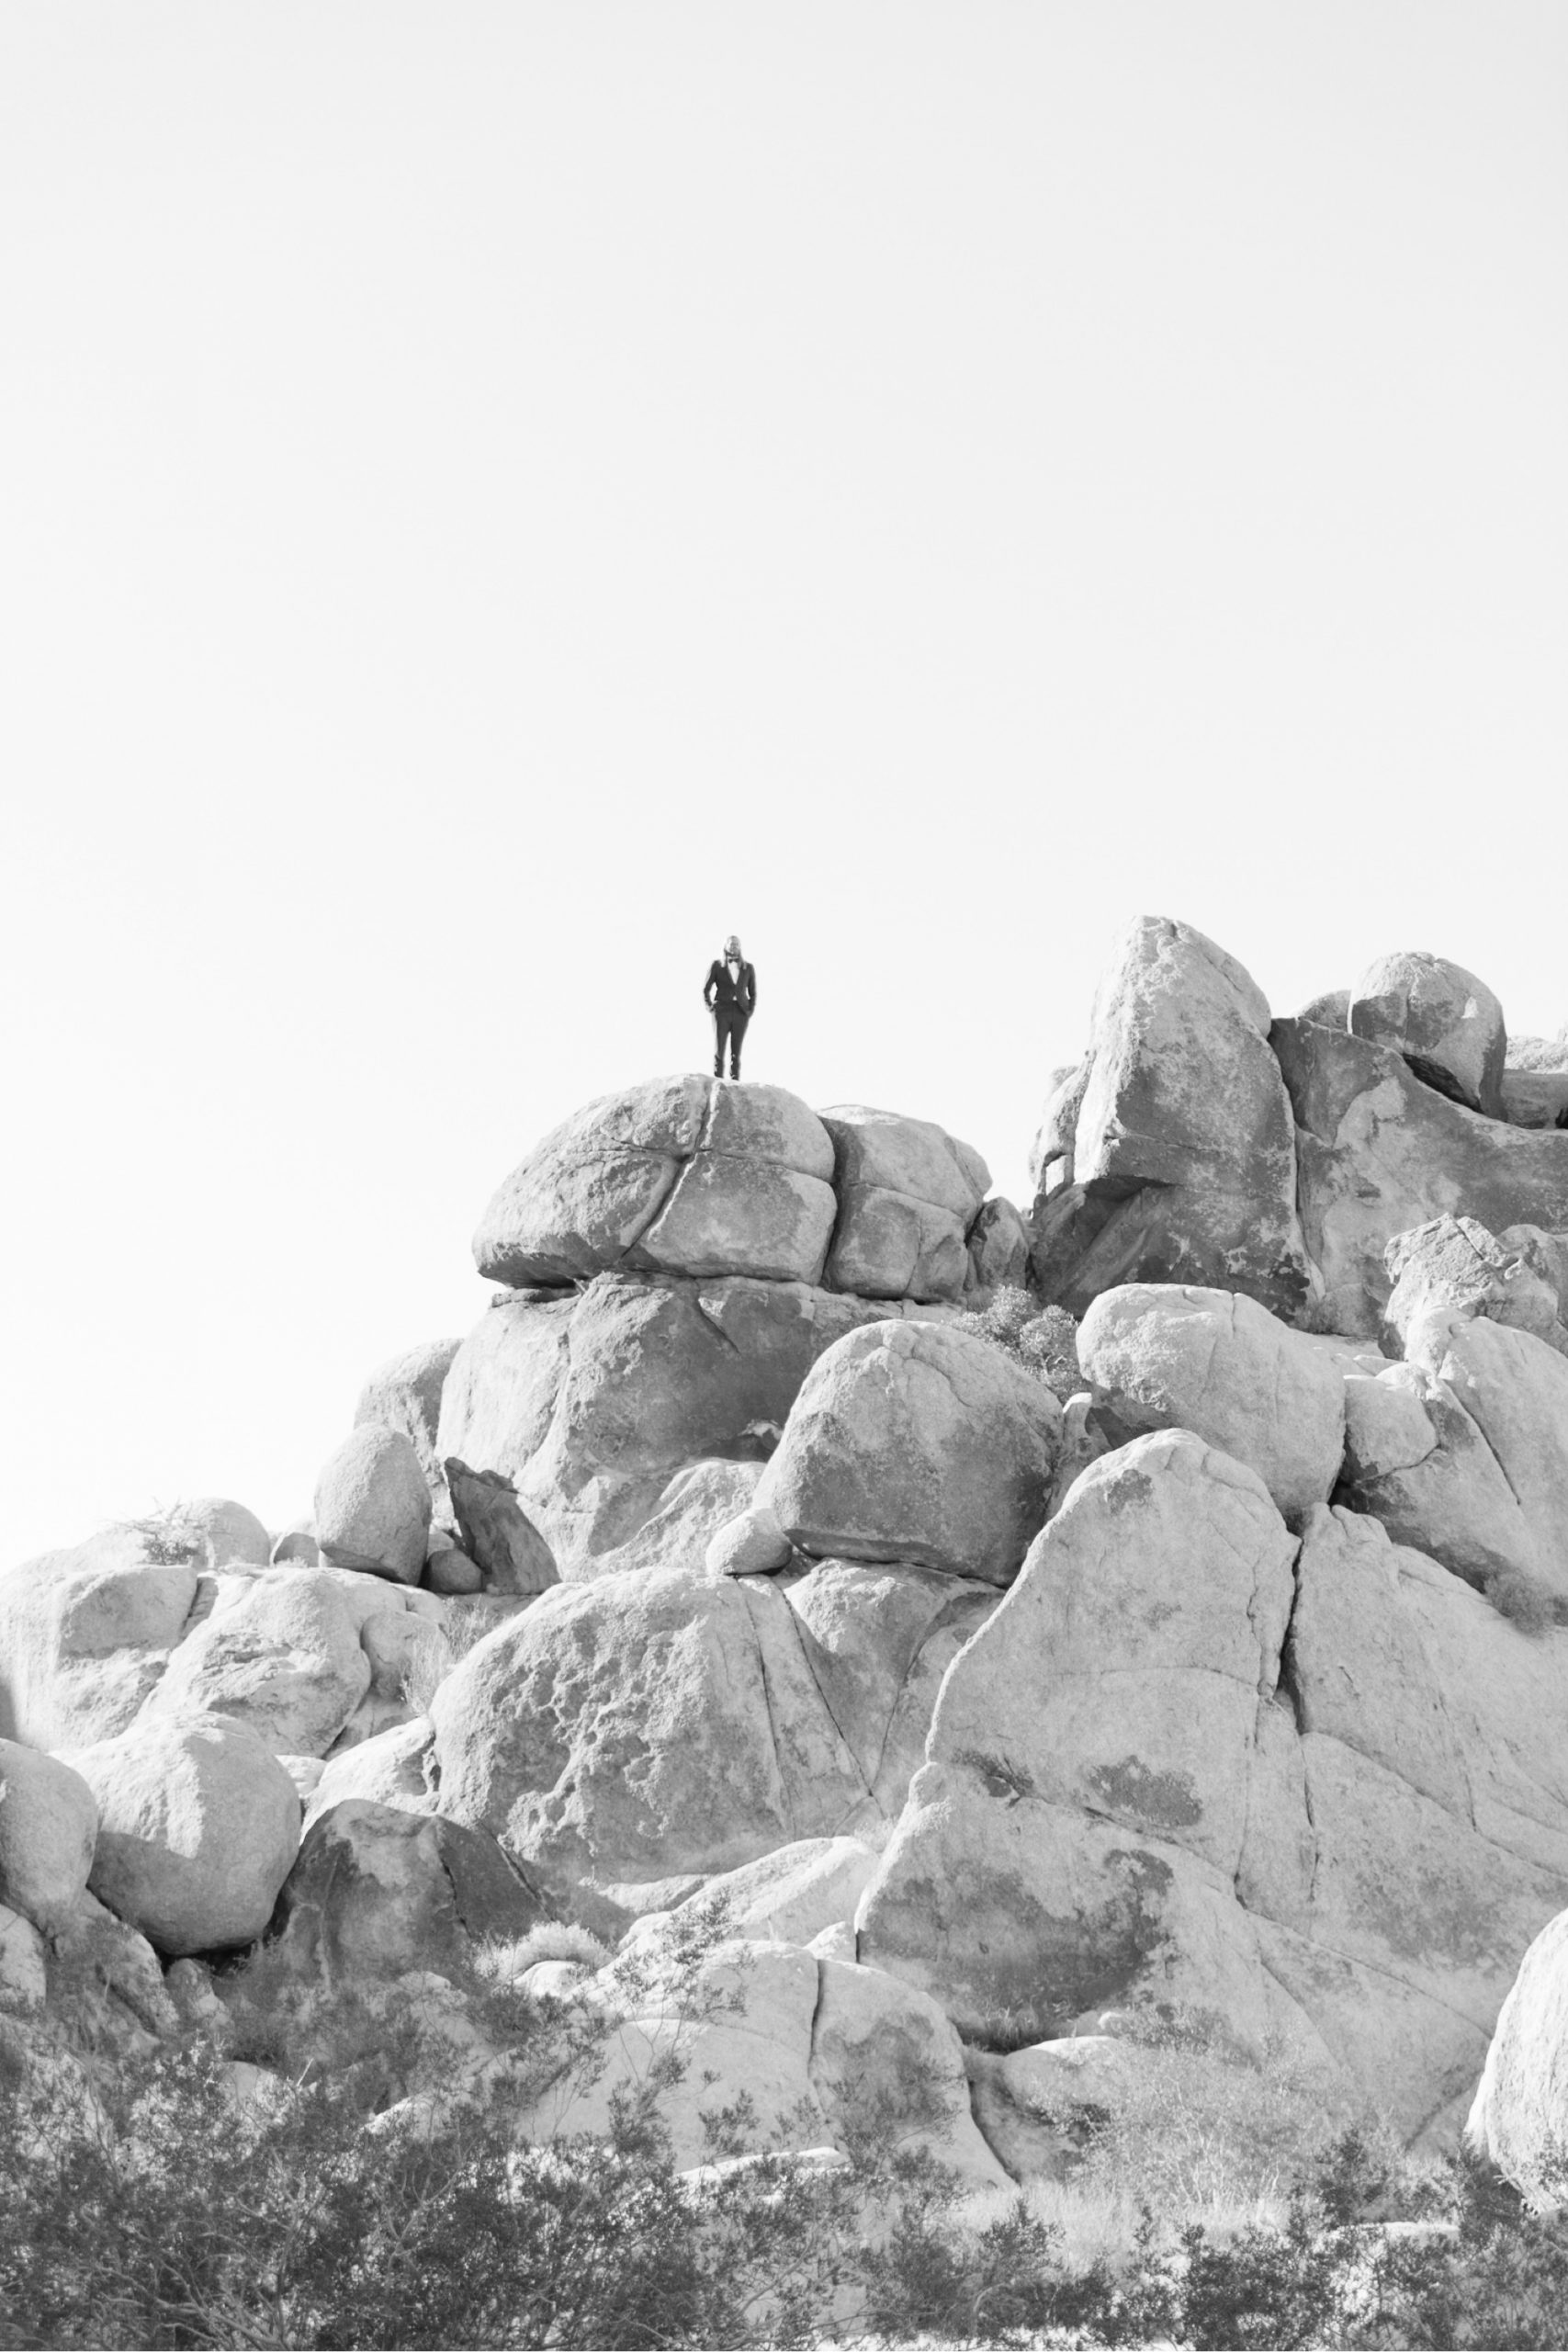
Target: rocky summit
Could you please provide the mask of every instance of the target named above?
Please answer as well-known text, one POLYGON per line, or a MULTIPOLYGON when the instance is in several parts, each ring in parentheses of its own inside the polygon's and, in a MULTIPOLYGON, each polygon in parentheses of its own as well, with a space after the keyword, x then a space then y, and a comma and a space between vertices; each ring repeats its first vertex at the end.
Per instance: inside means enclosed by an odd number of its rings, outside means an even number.
MULTIPOLYGON (((91 1958, 100 2051, 291 1998, 434 1986, 457 2013, 478 1954, 555 1924, 579 1956, 540 1962, 555 1997, 593 2002, 639 1954, 641 2003, 615 2048, 657 2044, 660 1966, 705 1898, 722 1928, 697 1962, 714 2000, 664 2118, 682 2162, 701 2162, 706 2109, 750 2116, 758 2143, 831 2152, 871 2090, 896 2098, 910 2052, 948 2093, 919 2127, 967 2186, 995 2188, 1058 2166, 1075 2107, 1115 2108, 1161 2023, 1264 2068, 1284 2051, 1372 2100, 1411 2143, 1472 2138, 1536 2197, 1551 2196, 1568 2127, 1568 1056, 1509 1040, 1498 998, 1457 964, 1404 950, 1282 1019, 1234 956, 1180 922, 1142 918, 1115 944, 1081 1060, 1051 1078, 1024 1207, 995 1196, 980 1153, 928 1119, 682 1074, 586 1106, 529 1150, 481 1212, 472 1250, 494 1294, 471 1332, 419 1344, 371 1374, 291 1528, 211 1498, 25 1561, 0 1577, 0 1978, 7 2032, 44 2030, 91 1958)), ((548 2086, 517 2090, 518 2137, 549 2130, 548 2086)), ((610 2113, 618 2057, 574 2120, 610 2113)))

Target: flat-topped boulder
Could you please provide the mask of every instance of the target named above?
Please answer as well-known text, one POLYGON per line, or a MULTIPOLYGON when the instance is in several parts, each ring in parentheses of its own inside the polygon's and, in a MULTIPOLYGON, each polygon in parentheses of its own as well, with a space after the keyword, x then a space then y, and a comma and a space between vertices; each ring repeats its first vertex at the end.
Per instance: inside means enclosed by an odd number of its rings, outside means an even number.
POLYGON ((967 1238, 990 1182, 980 1155, 932 1123, 853 1104, 818 1114, 782 1087, 731 1083, 691 1074, 649 1081, 588 1105, 544 1138, 496 1192, 473 1244, 480 1273, 516 1288, 581 1282, 604 1272, 656 1272, 702 1279, 729 1274, 825 1285, 871 1297, 958 1301, 968 1279, 967 1238))
POLYGON ((650 1081, 588 1105, 544 1138, 499 1189, 482 1217, 473 1248, 481 1274, 515 1286, 578 1281, 620 1267, 704 1276, 737 1272, 770 1279, 817 1282, 821 1274, 835 1216, 833 1146, 825 1127, 807 1105, 780 1087, 731 1085, 691 1074, 650 1081))

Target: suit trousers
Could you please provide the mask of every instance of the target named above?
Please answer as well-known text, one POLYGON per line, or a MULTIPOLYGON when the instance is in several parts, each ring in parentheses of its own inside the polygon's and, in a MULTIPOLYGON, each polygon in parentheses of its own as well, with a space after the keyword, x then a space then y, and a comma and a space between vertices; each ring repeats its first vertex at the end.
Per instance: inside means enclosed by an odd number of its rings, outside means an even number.
POLYGON ((716 1004, 712 1008, 715 1029, 715 1075, 723 1075, 727 1039, 728 1047, 731 1078, 739 1078, 741 1050, 750 1015, 738 1008, 716 1004))

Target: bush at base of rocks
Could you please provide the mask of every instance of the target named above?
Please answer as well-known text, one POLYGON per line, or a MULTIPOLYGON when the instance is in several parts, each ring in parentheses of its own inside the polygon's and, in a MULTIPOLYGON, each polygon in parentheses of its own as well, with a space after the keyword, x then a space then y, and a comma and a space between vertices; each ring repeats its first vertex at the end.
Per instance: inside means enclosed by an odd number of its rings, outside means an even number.
MULTIPOLYGON (((290 2081, 195 2042, 156 2049, 92 2090, 79 2068, 17 2043, 0 2016, 0 2301, 5 2342, 161 2346, 197 2343, 771 2346, 834 2337, 1096 2344, 1556 2346, 1568 2281, 1568 2221, 1531 2216, 1475 2164, 1450 2161, 1424 2177, 1404 2176, 1353 2133, 1285 2190, 1278 2218, 1209 2228, 1178 2205, 1149 2211, 1113 2259, 1075 2260, 1037 2199, 965 2210, 938 2166, 874 2145, 875 2115, 852 2159, 724 2156, 681 2174, 639 2101, 625 2103, 608 2140, 518 2147, 500 2104, 446 2113, 413 2101, 389 2108, 384 2064, 290 2081)), ((536 2043, 548 2013, 513 2000, 513 2026, 530 2010, 536 2043)))

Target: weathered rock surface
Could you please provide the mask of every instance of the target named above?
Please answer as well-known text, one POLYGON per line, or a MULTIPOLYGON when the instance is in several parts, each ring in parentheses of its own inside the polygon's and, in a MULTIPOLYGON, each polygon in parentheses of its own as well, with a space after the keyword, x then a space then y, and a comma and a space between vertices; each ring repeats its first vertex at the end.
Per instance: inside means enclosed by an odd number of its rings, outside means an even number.
POLYGON ((1011 2191, 1011 2180, 973 2122, 962 2048, 956 2032, 938 2004, 915 1987, 874 1968, 825 1959, 821 1963, 818 2000, 813 2021, 809 2075, 825 2113, 840 2136, 865 2126, 874 2113, 880 2131, 904 2148, 924 2149, 956 2174, 964 2192, 1011 2191))
POLYGON ((178 1531, 199 1547, 198 1564, 220 1568, 232 1563, 265 1566, 269 1559, 272 1539, 261 1521, 246 1507, 225 1498, 204 1498, 180 1505, 177 1514, 178 1531))
POLYGON ((442 1389, 461 1340, 451 1338, 423 1343, 378 1366, 368 1376, 357 1399, 353 1418, 355 1426, 378 1425, 401 1432, 412 1445, 434 1499, 443 1493, 441 1464, 436 1447, 442 1389))
POLYGON ((1501 1084, 1502 1115, 1512 1125, 1529 1128, 1551 1128, 1568 1125, 1568 1071, 1524 1070, 1505 1069, 1501 1084))
POLYGON ((860 1955, 931 1990, 961 2025, 986 2034, 999 2018, 1057 2034, 1113 2009, 1192 2010, 1244 2051, 1280 2039, 1371 2092, 1414 2132, 1472 2082, 1519 1953, 1568 1890, 1568 1635, 1525 1636, 1447 1572, 1344 1509, 1314 1513, 1291 1585, 1291 1539, 1254 1476, 1182 1431, 1142 1439, 1092 1466, 1035 1546, 1022 1576, 947 1676, 922 1770, 858 1918, 860 1955))
POLYGON ((1325 992, 1314 998, 1300 1009, 1296 1018, 1341 1030, 1348 1028, 1351 999, 1351 992, 1348 988, 1325 992))
POLYGON ((433 1707, 442 1813, 491 1830, 543 1885, 570 1897, 584 1888, 731 1868, 801 1837, 834 1834, 852 1823, 868 1792, 813 1685, 789 1609, 770 1587, 679 1570, 616 1576, 554 1590, 469 1653, 438 1690, 433 1707))
POLYGON ((560 1580, 548 1544, 520 1506, 513 1483, 499 1471, 472 1469, 457 1456, 448 1456, 441 1464, 465 1553, 482 1571, 486 1587, 491 1591, 532 1598, 560 1580))
POLYGON ((814 1578, 711 1578, 703 1569, 623 1574, 552 1591, 469 1653, 441 1686, 431 1707, 442 1814, 491 1829, 561 1907, 603 1926, 642 1907, 635 1889, 653 1888, 655 1907, 666 1907, 665 1883, 737 1868, 797 1840, 881 1831, 900 1803, 942 1668, 989 1600, 971 1588, 923 1592, 911 1609, 878 1609, 877 1581, 858 1595, 863 1610, 853 1660, 843 1656, 851 1591, 808 1592, 814 1578))
POLYGON ((168 1957, 249 1942, 262 1933, 299 1844, 299 1803, 289 1776, 249 1726, 215 1714, 191 1714, 144 1719, 117 1736, 73 1751, 66 1760, 90 1787, 99 1810, 99 1828, 90 1883, 92 1892, 168 1957))
MULTIPOLYGON (((318 1763, 308 1790, 302 1792, 308 1823, 334 1805, 351 1798, 416 1813, 434 1812, 436 1801, 433 1771, 434 1729, 428 1716, 419 1715, 391 1726, 318 1763)), ((286 1758, 291 1769, 299 1759, 286 1758)))
POLYGON ((1294 1149, 1290 1105, 1269 1047, 1268 1003, 1242 966, 1190 926, 1146 916, 1131 924, 1096 995, 1089 1077, 1076 1121, 1073 1184, 1055 1193, 1039 1216, 1033 1272, 1044 1295, 1079 1316, 1104 1289, 1134 1282, 1184 1283, 1239 1289, 1284 1315, 1301 1307, 1311 1283, 1296 1213, 1294 1149))
POLYGON ((242 1583, 202 1621, 173 1654, 167 1671, 148 1703, 150 1715, 220 1713, 247 1724, 272 1752, 325 1755, 371 1684, 371 1668, 355 1617, 338 1583, 327 1570, 299 1566, 265 1569, 242 1583))
POLYGON ((1568 1228, 1568 1133, 1525 1131, 1483 1116, 1422 1085, 1396 1049, 1300 1021, 1280 1021, 1270 1032, 1296 1121, 1301 1219, 1307 1250, 1322 1278, 1323 1293, 1312 1309, 1318 1328, 1343 1333, 1376 1335, 1393 1286, 1383 1257, 1391 1239, 1445 1214, 1470 1216, 1497 1237, 1519 1223, 1554 1232, 1568 1228))
POLYGON ((322 1469, 316 1489, 314 1507, 316 1534, 323 1557, 333 1565, 416 1585, 423 1566, 432 1516, 431 1495, 413 1442, 400 1431, 369 1421, 355 1428, 322 1469))
POLYGON ((510 1476, 568 1580, 599 1573, 603 1556, 631 1539, 659 1508, 673 1475, 697 1460, 763 1461, 773 1452, 809 1366, 844 1332, 878 1317, 878 1310, 859 1301, 802 1285, 730 1278, 698 1283, 663 1276, 605 1274, 577 1295, 557 1301, 501 1298, 465 1341, 447 1377, 440 1433, 441 1453, 510 1476))
POLYGON ((579 1280, 626 1265, 704 1276, 734 1272, 811 1283, 819 1279, 835 1214, 832 1146, 819 1120, 798 1100, 773 1087, 726 1088, 700 1076, 657 1080, 589 1105, 546 1137, 499 1190, 487 1209, 473 1245, 481 1275, 516 1286, 579 1280))
POLYGON ((1065 1066, 1052 1072, 1043 1115, 1031 1148, 1029 1166, 1036 1189, 1032 1214, 1037 1217, 1047 1197, 1074 1181, 1077 1121, 1093 1066, 1093 1055, 1088 1055, 1076 1064, 1065 1066))
POLYGON ((1568 1911, 1552 1918, 1530 1944, 1499 2015, 1466 2126, 1466 2138, 1538 2207, 1559 2208, 1568 2199, 1568 1911))
POLYGON ((680 2021, 655 1968, 629 1980, 623 1963, 605 1971, 587 1988, 589 1997, 615 2007, 609 2065, 591 2086, 565 2081, 521 2120, 525 2136, 538 2142, 563 2132, 604 2131, 614 2093, 639 2088, 677 2048, 683 2062, 681 2079, 660 2093, 656 2107, 672 2143, 676 2165, 693 2165, 713 2156, 713 2136, 705 2122, 744 2095, 754 2111, 753 2141, 787 2149, 843 2147, 874 2123, 884 2146, 925 2147, 956 2173, 964 2191, 1010 2191, 1011 2184, 971 2120, 961 2045, 942 2010, 912 1988, 879 1972, 817 1957, 783 1942, 737 1939, 721 1945, 702 1963, 684 2000, 696 2023, 680 2021))
POLYGON ((758 1487, 757 1501, 774 1510, 794 1545, 812 1555, 908 1560, 1000 1585, 1010 1581, 1043 1520, 1062 1417, 1053 1394, 983 1340, 946 1326, 902 1322, 875 1324, 840 1341, 812 1370, 794 1405, 784 1437, 758 1487))
POLYGON ((1425 1553, 1472 1584, 1482 1587, 1493 1577, 1520 1575, 1539 1581, 1545 1572, 1536 1534, 1485 1437, 1453 1389, 1421 1364, 1400 1363, 1374 1375, 1351 1374, 1346 1380, 1347 1444, 1339 1499, 1381 1522, 1393 1540, 1425 1553))
POLYGON ((704 1903, 720 1903, 732 1933, 744 1939, 805 1945, 828 1927, 852 1922, 858 1903, 876 1866, 876 1851, 859 1838, 842 1837, 801 1840, 780 1848, 752 1862, 708 1880, 702 1890, 704 1903))
POLYGON ((1506 1026, 1501 1003, 1485 985, 1456 964, 1426 953, 1404 952, 1382 958, 1365 972, 1351 993, 1348 1026, 1357 1036, 1399 1050, 1418 1078, 1491 1118, 1502 1117, 1501 1082, 1506 1050, 1506 1026))
POLYGON ((1532 1333, 1487 1319, 1462 1317, 1427 1319, 1417 1328, 1420 1361, 1462 1405, 1487 1444, 1535 1542, 1539 1572, 1555 1593, 1568 1596, 1568 1360, 1532 1333))
POLYGON ((983 1204, 968 1231, 967 1243, 969 1261, 968 1287, 987 1292, 1004 1287, 1021 1287, 1027 1281, 1031 1245, 1030 1233, 1014 1204, 998 1195, 983 1204))
POLYGON ((768 1506, 752 1503, 716 1530, 705 1549, 705 1563, 710 1575, 746 1575, 773 1573, 788 1565, 795 1554, 776 1513, 768 1506))
POLYGON ((650 1515, 626 1542, 600 1555, 596 1573, 694 1567, 702 1562, 720 1530, 750 1510, 762 1467, 761 1462, 716 1459, 691 1462, 674 1474, 663 1489, 650 1515))
POLYGON ((594 1982, 589 1996, 611 2005, 616 2020, 605 2067, 592 2083, 567 2076, 519 2119, 520 2135, 536 2143, 564 2134, 607 2132, 614 2095, 636 2094, 674 2056, 680 2061, 680 2078, 660 2091, 656 2103, 679 2169, 711 2159, 715 2142, 704 2118, 717 2118, 741 2096, 749 2100, 754 2115, 753 2144, 792 2147, 830 2145, 834 2134, 810 2079, 812 2025, 819 1993, 819 1965, 809 1953, 779 1943, 736 1940, 716 1947, 686 1988, 683 2018, 657 1977, 626 1981, 626 1971, 605 1971, 594 1982))
POLYGON ((903 1804, 909 1781, 920 1764, 942 1678, 953 1657, 998 1604, 995 1587, 908 1563, 883 1565, 826 1558, 806 1571, 778 1577, 777 1587, 795 1615, 814 1682, 884 1817, 894 1820, 903 1804))
POLYGON ((1252 1299, 1234 1293, 1163 1284, 1134 1284, 1102 1294, 1090 1306, 1078 1330, 1079 1362, 1114 1434, 1123 1438, 1166 1428, 1187 1428, 1258 1474, 1286 1521, 1297 1528, 1314 1506, 1326 1502, 1340 1470, 1345 1442, 1345 1384, 1338 1368, 1314 1341, 1290 1329, 1252 1299))
POLYGON ((146 1541, 133 1530, 118 1528, 74 1548, 39 1555, 0 1577, 0 1735, 42 1749, 66 1748, 112 1736, 130 1724, 161 1676, 197 1602, 199 1569, 191 1557, 162 1565, 149 1559, 146 1541))
POLYGON ((358 1985, 419 1970, 452 1973, 485 1940, 517 1939, 547 1915, 538 1895, 491 1836, 456 1822, 353 1797, 317 1812, 279 1895, 268 1960, 303 1980, 358 1985))
POLYGON ((0 1903, 21 1914, 45 1933, 62 1926, 85 1889, 93 1860, 98 1824, 97 1803, 82 1775, 58 1759, 12 1741, 0 1738, 0 1903))
POLYGON ((1393 1284, 1384 1315, 1384 1333, 1393 1351, 1407 1357, 1420 1351, 1411 1345, 1416 1328, 1436 1317, 1481 1317, 1529 1332, 1561 1352, 1568 1351, 1568 1333, 1558 1319, 1559 1295, 1554 1265, 1541 1246, 1509 1247, 1472 1217, 1445 1216, 1393 1238, 1385 1252, 1385 1267, 1393 1284))
POLYGON ((965 1238, 989 1184, 989 1172, 980 1156, 933 1124, 858 1105, 840 1105, 821 1114, 835 1148, 839 1212, 827 1273, 832 1286, 866 1296, 956 1301, 962 1296, 968 1270, 965 1238))
POLYGON ((1134 2046, 1106 2035, 1084 2034, 998 2054, 972 2049, 965 2052, 974 2117, 988 2145, 1016 2181, 1065 2178, 1104 2120, 1126 2104, 1137 2080, 1138 2054, 1134 2046))

